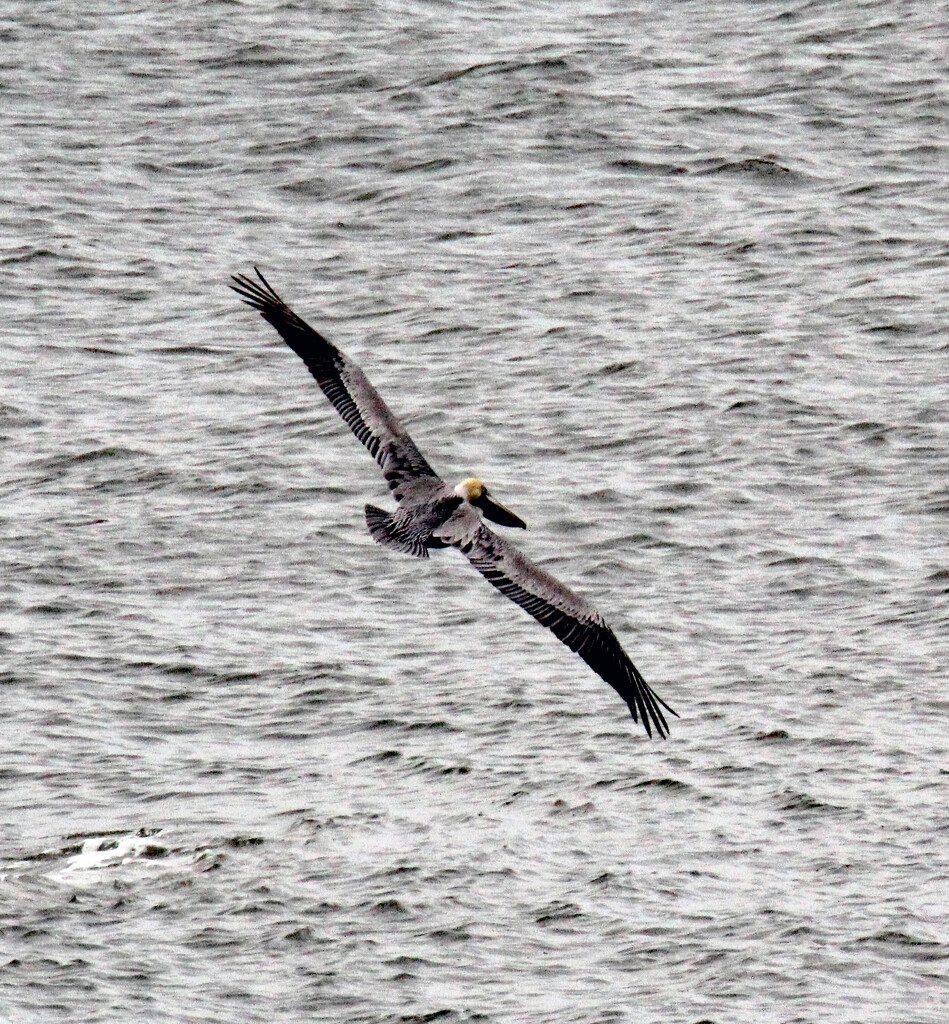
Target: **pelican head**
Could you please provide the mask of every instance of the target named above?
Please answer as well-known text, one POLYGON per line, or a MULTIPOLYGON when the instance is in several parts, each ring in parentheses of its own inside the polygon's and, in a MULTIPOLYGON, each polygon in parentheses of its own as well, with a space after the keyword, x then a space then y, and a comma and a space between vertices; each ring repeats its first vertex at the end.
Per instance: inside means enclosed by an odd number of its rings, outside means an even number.
POLYGON ((490 493, 484 484, 480 479, 471 477, 461 481, 455 489, 455 493, 473 506, 479 509, 490 520, 501 525, 525 529, 527 525, 519 517, 491 498, 490 493))

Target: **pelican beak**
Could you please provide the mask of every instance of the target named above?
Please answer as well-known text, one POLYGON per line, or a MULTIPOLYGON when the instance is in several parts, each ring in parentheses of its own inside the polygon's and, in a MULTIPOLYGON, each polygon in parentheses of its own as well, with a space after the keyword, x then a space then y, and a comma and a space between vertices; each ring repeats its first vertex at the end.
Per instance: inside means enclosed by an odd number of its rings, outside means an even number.
POLYGON ((470 503, 479 508, 488 519, 503 526, 526 529, 526 523, 516 515, 499 503, 492 499, 486 487, 480 497, 470 503))

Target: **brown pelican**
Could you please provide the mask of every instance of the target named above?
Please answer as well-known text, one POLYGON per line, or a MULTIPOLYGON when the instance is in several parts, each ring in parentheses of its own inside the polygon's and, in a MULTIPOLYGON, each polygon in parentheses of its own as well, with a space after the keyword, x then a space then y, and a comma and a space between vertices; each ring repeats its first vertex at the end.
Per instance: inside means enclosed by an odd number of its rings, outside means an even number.
POLYGON ((363 445, 376 459, 399 506, 392 514, 369 504, 364 509, 370 534, 376 542, 417 557, 427 557, 430 549, 457 547, 474 566, 497 589, 548 628, 621 695, 635 720, 641 721, 651 737, 653 726, 663 738, 669 731, 662 709, 677 714, 653 692, 626 654, 612 630, 592 605, 535 564, 485 525, 479 512, 494 522, 507 527, 526 528, 522 520, 496 501, 480 479, 466 478, 453 489, 437 475, 359 367, 296 314, 283 301, 255 267, 259 282, 245 275, 233 275, 231 287, 273 327, 292 350, 299 355, 322 390, 363 445))

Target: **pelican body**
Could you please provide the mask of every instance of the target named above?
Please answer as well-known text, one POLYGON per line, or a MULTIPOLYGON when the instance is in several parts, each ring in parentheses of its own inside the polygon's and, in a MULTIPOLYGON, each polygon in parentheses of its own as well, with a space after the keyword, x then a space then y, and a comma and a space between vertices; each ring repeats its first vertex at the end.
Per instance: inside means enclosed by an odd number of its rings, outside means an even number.
POLYGON ((428 557, 430 549, 458 548, 487 581, 549 629, 619 693, 628 706, 634 721, 641 721, 648 735, 667 736, 668 728, 662 709, 677 714, 646 683, 603 618, 591 604, 525 557, 517 549, 485 525, 482 516, 504 527, 525 529, 525 522, 494 499, 481 479, 466 478, 453 488, 437 475, 357 364, 295 314, 255 267, 258 280, 235 274, 231 287, 272 326, 303 361, 328 399, 380 466, 398 507, 391 513, 372 505, 364 506, 369 533, 377 543, 415 557, 428 557))

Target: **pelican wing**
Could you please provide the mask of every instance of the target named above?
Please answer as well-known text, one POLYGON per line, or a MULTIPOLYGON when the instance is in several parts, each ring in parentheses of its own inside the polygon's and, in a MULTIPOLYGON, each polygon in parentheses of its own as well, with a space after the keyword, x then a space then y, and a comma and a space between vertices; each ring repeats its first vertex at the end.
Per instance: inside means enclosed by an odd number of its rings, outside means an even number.
POLYGON ((549 629, 619 693, 626 702, 635 721, 641 721, 650 737, 654 726, 660 736, 665 737, 669 731, 662 708, 676 716, 675 711, 654 693, 626 654, 612 630, 592 605, 528 559, 513 546, 491 531, 470 512, 461 510, 437 533, 443 540, 460 548, 475 568, 497 589, 549 629))
POLYGON ((359 367, 343 353, 299 317, 285 304, 256 267, 259 283, 245 275, 235 275, 230 286, 252 307, 258 310, 266 321, 272 325, 292 350, 300 356, 324 393, 360 441, 376 459, 397 499, 401 499, 406 485, 422 477, 439 478, 359 367))

